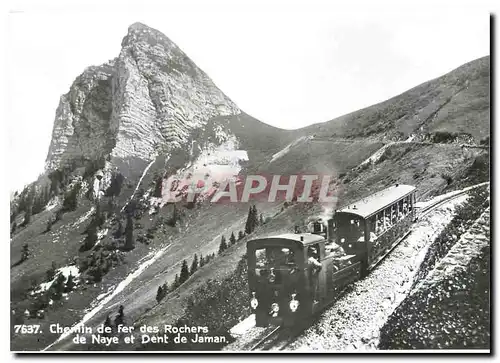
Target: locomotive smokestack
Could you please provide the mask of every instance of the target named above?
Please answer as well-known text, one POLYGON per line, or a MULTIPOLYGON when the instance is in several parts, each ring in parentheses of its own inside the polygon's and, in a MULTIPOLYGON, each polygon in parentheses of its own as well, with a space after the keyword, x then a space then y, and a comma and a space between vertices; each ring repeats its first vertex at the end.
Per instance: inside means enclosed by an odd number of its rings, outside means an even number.
POLYGON ((332 242, 334 238, 333 239, 334 220, 332 219, 328 219, 327 224, 327 241, 328 243, 332 242))
POLYGON ((304 237, 302 236, 300 236, 300 241, 304 242, 302 241, 304 241, 304 237))

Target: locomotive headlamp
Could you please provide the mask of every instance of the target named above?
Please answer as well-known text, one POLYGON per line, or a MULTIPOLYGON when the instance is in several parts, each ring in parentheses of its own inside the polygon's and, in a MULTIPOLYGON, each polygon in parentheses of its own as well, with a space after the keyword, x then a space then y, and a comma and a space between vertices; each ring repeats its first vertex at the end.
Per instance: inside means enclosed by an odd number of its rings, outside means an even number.
POLYGON ((294 312, 298 309, 299 305, 299 301, 295 300, 296 293, 295 295, 295 293, 291 295, 291 299, 292 298, 289 304, 290 309, 293 313, 294 312))
POLYGON ((252 298, 250 302, 251 308, 255 310, 258 306, 258 301, 255 296, 255 292, 252 292, 252 298))
POLYGON ((270 314, 274 317, 276 317, 277 316, 280 309, 278 303, 273 303, 271 306, 271 310, 270 314))

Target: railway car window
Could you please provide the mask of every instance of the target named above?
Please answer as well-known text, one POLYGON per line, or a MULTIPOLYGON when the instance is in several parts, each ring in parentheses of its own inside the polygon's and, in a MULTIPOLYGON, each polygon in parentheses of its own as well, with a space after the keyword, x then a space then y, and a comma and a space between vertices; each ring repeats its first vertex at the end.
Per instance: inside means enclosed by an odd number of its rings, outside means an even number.
POLYGON ((377 216, 375 215, 369 218, 369 231, 374 232, 376 231, 377 225, 377 216))
POLYGON ((350 222, 350 224, 355 226, 358 227, 360 226, 360 223, 359 219, 351 219, 350 222))
POLYGON ((256 264, 256 268, 267 268, 272 267, 276 268, 289 266, 292 267, 296 265, 295 256, 294 251, 288 248, 276 247, 268 247, 259 249, 255 250, 256 264))
POLYGON ((390 229, 388 228, 392 227, 391 214, 391 207, 389 207, 385 209, 384 216, 384 226, 385 230, 390 229))
POLYGON ((265 249, 259 249, 255 251, 256 261, 256 267, 265 267, 267 263, 265 249))
POLYGON ((378 223, 377 216, 375 215, 371 217, 370 218, 368 222, 369 222, 369 236, 370 242, 373 242, 377 237, 377 221, 378 223))
POLYGON ((314 244, 316 245, 310 245, 312 246, 308 247, 308 258, 313 258, 319 262, 320 260, 320 252, 319 244, 314 244))
POLYGON ((376 234, 380 234, 384 231, 384 227, 383 212, 376 214, 376 223, 375 232, 376 234))

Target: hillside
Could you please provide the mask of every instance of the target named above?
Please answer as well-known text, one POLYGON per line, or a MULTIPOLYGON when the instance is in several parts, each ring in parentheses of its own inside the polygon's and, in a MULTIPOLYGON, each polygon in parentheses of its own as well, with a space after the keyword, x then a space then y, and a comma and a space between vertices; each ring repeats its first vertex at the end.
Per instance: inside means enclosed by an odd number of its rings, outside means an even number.
MULTIPOLYGON (((90 325, 101 324, 109 313, 114 317, 120 304, 125 307, 127 324, 174 322, 185 314, 186 300, 209 279, 220 281, 233 273, 245 250, 244 243, 248 238, 293 230, 294 224, 302 224, 308 216, 331 213, 336 205, 288 203, 257 203, 257 208, 267 222, 217 257, 221 237, 244 230, 250 203, 210 204, 202 193, 192 202, 169 203, 168 177, 212 177, 216 188, 229 177, 253 174, 322 174, 336 177, 332 183, 343 204, 397 182, 416 185, 419 199, 489 179, 488 139, 489 129, 489 57, 479 59, 384 102, 327 122, 292 131, 286 131, 262 123, 241 110, 165 35, 138 22, 129 28, 119 55, 105 64, 87 68, 60 99, 44 174, 11 201, 11 292, 12 324, 37 322, 46 333, 49 324, 57 322, 68 327, 83 320, 90 325), (195 254, 206 256, 215 254, 212 260, 157 304, 157 288, 165 283, 172 286, 184 259, 190 264, 195 254), (59 296, 41 287, 56 283, 57 274, 72 270, 77 284, 59 296), (43 317, 36 316, 43 309, 43 317)), ((11 348, 18 350, 41 350, 53 344, 58 335, 45 333, 40 335, 12 335, 11 348)), ((78 349, 66 337, 49 348, 57 350, 78 349)))
POLYGON ((348 114, 327 122, 313 125, 300 130, 304 134, 315 134, 319 137, 377 137, 388 141, 403 140, 413 135, 417 135, 421 139, 431 138, 435 133, 444 132, 460 135, 466 139, 478 143, 483 139, 489 136, 489 118, 490 60, 488 56, 467 63, 445 75, 424 83, 386 101, 348 114))

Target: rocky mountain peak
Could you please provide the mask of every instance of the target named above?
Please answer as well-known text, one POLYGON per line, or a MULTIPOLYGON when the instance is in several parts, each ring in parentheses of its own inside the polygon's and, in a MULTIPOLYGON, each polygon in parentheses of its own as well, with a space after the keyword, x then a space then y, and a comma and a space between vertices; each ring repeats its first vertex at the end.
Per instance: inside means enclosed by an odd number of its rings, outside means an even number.
POLYGON ((161 32, 142 23, 137 22, 129 26, 127 35, 123 38, 121 46, 124 47, 133 43, 145 42, 149 43, 153 45, 160 44, 165 47, 173 47, 178 48, 177 45, 161 32))
POLYGON ((117 58, 100 66, 89 67, 75 80, 68 93, 62 96, 56 114, 52 139, 46 164, 47 171, 57 169, 68 164, 73 165, 90 160, 109 159, 120 165, 123 161, 138 160, 148 162, 161 152, 168 154, 175 149, 185 149, 194 131, 203 128, 212 118, 241 114, 240 109, 222 92, 216 87, 212 80, 187 57, 177 45, 160 32, 141 23, 135 23, 128 28, 128 32, 122 42, 122 48, 117 58))

